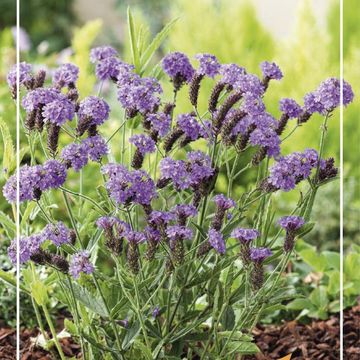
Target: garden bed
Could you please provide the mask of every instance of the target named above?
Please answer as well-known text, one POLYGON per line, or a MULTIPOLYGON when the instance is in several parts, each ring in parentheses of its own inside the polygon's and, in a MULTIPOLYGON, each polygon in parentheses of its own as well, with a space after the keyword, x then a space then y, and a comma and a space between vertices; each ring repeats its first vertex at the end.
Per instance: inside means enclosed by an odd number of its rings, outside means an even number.
MULTIPOLYGON (((292 353, 292 360, 298 359, 305 360, 322 359, 327 360, 339 358, 339 320, 338 316, 333 316, 329 319, 324 321, 318 320, 306 325, 293 321, 287 322, 278 326, 273 325, 267 326, 258 325, 253 332, 256 343, 263 353, 255 356, 248 356, 245 360, 260 360, 279 359, 288 354, 292 353)), ((360 304, 344 312, 344 344, 345 354, 344 359, 349 360, 359 360, 360 352, 360 304)), ((35 330, 24 330, 21 335, 23 351, 22 360, 48 360, 52 359, 51 355, 46 351, 40 348, 33 346, 31 338, 36 336, 35 330)), ((7 328, 0 328, 0 358, 4 360, 10 360, 15 359, 16 343, 16 335, 15 330, 7 328)), ((69 339, 62 339, 61 342, 63 350, 66 356, 72 357, 76 357, 80 356, 80 346, 69 339)))

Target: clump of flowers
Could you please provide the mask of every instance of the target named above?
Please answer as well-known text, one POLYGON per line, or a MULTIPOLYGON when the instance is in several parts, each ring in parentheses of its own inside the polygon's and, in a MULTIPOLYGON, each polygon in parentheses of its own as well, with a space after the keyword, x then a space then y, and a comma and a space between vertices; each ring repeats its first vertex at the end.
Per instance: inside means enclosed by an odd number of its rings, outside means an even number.
POLYGON ((263 100, 274 82, 286 77, 276 63, 266 61, 260 64, 261 74, 252 74, 238 64, 223 64, 212 54, 198 54, 192 59, 179 51, 165 55, 160 64, 165 75, 161 81, 171 81, 173 101, 169 102, 161 82, 146 71, 148 53, 133 57, 141 63, 129 64, 120 59, 118 52, 108 45, 92 49, 90 56, 98 82, 108 82, 116 95, 115 105, 100 94, 83 97, 76 85, 81 70, 73 64, 62 64, 49 80, 43 70, 34 75, 32 65, 20 63, 20 81, 16 84, 16 71, 11 68, 7 80, 13 98, 19 85, 26 137, 35 148, 28 163, 20 167, 18 180, 16 173, 10 175, 3 189, 4 198, 14 205, 19 194, 21 216, 25 216, 20 239, 13 239, 7 253, 15 265, 18 252, 22 269, 32 262, 47 275, 56 273, 47 286, 68 307, 79 330, 78 335, 85 357, 132 359, 144 346, 153 358, 183 356, 183 348, 175 355, 177 343, 201 355, 205 349, 214 358, 223 358, 233 347, 235 333, 247 333, 260 314, 278 303, 273 291, 282 285, 282 274, 295 246, 295 240, 310 220, 317 190, 338 176, 334 158, 323 159, 325 133, 331 125, 330 117, 338 106, 350 104, 354 96, 350 85, 344 81, 341 97, 339 80, 331 77, 304 96, 303 101, 285 97, 279 100, 280 119, 268 111, 263 100), (285 154, 282 147, 283 135, 294 121, 293 132, 301 123, 304 127, 315 112, 324 115, 320 151, 312 149, 285 154), (279 217, 272 206, 272 195, 296 190, 301 181, 303 188, 293 214, 279 217), (205 81, 214 83, 205 109, 198 100, 205 81), (240 176, 246 171, 258 174, 258 182, 245 189, 240 176), (181 94, 189 101, 186 110, 178 106, 177 99, 181 94), (236 322, 230 326, 225 319, 236 310, 236 322), (286 231, 272 237, 278 225, 286 231), (47 147, 37 141, 32 140, 47 137, 47 147), (123 114, 123 122, 118 121, 119 108, 123 114), (84 180, 91 185, 85 189, 84 180))

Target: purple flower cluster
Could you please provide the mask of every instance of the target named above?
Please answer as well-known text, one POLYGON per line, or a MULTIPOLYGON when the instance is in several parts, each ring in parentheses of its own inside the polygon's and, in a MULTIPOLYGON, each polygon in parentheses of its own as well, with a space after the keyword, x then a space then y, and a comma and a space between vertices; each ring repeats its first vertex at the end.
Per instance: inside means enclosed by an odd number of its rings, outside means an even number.
POLYGON ((225 197, 223 194, 219 194, 215 196, 214 196, 213 200, 218 208, 220 208, 224 210, 227 210, 232 208, 236 206, 236 202, 233 199, 225 197))
POLYGON ((74 103, 69 100, 66 96, 59 94, 59 98, 56 100, 47 103, 43 108, 42 115, 45 122, 48 121, 59 126, 63 125, 67 120, 72 120, 75 114, 75 107, 74 103))
POLYGON ((277 64, 268 62, 269 61, 265 61, 260 64, 264 79, 265 78, 277 80, 281 80, 283 76, 283 75, 280 69, 277 64))
POLYGON ((299 216, 285 216, 281 218, 280 218, 278 222, 279 225, 286 230, 292 232, 297 230, 303 226, 305 222, 303 218, 299 216))
POLYGON ((258 237, 259 237, 259 233, 256 229, 238 228, 234 230, 233 230, 231 234, 231 237, 237 239, 240 243, 245 244, 249 244, 258 237))
POLYGON ((98 47, 91 49, 90 54, 90 61, 93 63, 106 59, 106 58, 115 57, 118 55, 116 50, 113 47, 109 46, 100 46, 102 47, 98 47))
POLYGON ((150 122, 152 128, 157 132, 158 132, 159 136, 162 137, 164 136, 169 132, 171 123, 171 116, 162 112, 159 113, 149 114, 146 116, 146 120, 150 122))
POLYGON ((299 117, 302 112, 302 108, 300 106, 295 100, 289 98, 285 98, 280 100, 280 111, 281 111, 289 117, 287 118, 295 118, 299 117))
POLYGON ((104 138, 99 135, 94 135, 96 136, 91 136, 83 140, 81 144, 90 159, 94 161, 98 161, 109 152, 109 149, 104 138))
MULTIPOLYGON (((45 238, 39 234, 35 234, 27 237, 20 237, 19 241, 20 245, 19 254, 19 264, 23 264, 30 260, 31 256, 35 254, 39 249, 45 238)), ((8 249, 8 255, 12 263, 16 266, 17 260, 17 240, 15 237, 12 241, 8 249)))
POLYGON ((178 116, 177 120, 177 124, 182 131, 184 132, 185 136, 191 139, 191 140, 195 140, 198 139, 201 134, 202 128, 200 124, 197 121, 196 117, 192 114, 182 114, 178 116))
POLYGON ((74 86, 78 78, 79 74, 79 69, 76 65, 69 63, 67 63, 62 65, 54 72, 52 81, 53 85, 54 86, 60 88, 67 86, 68 87, 74 86))
MULTIPOLYGON (((21 62, 20 64, 19 62, 19 83, 20 85, 24 85, 32 80, 32 78, 33 78, 31 73, 32 69, 32 65, 29 64, 25 62, 21 62)), ((7 80, 8 86, 12 89, 16 87, 17 79, 17 68, 16 63, 10 70, 7 75, 7 80)))
POLYGON ((171 242, 175 242, 179 240, 189 240, 191 239, 193 235, 192 230, 184 226, 174 225, 170 226, 168 226, 166 233, 171 242))
POLYGON ((238 82, 242 79, 242 76, 246 74, 246 72, 245 68, 241 67, 236 64, 223 64, 222 66, 221 64, 220 72, 222 76, 221 81, 222 82, 228 85, 234 86, 235 87, 238 82))
MULTIPOLYGON (((339 80, 335 78, 328 78, 327 80, 323 81, 315 91, 310 93, 306 94, 304 98, 304 107, 307 113, 311 114, 317 112, 324 115, 329 112, 333 111, 334 109, 340 105, 340 93, 341 89, 339 80)), ((349 105, 353 100, 354 94, 350 85, 345 81, 343 81, 343 105, 349 105)))
POLYGON ((64 94, 61 94, 59 90, 54 88, 37 88, 30 91, 26 94, 22 100, 22 105, 26 112, 30 112, 39 109, 40 107, 57 100, 63 99, 64 94))
POLYGON ((109 116, 110 108, 108 104, 102 99, 96 96, 89 96, 84 99, 80 102, 79 107, 78 114, 80 122, 85 120, 86 122, 90 120, 89 125, 100 125, 107 120, 109 116))
MULTIPOLYGON (((20 177, 19 182, 20 184, 19 195, 20 202, 31 200, 38 199, 38 191, 42 192, 52 188, 57 188, 63 185, 66 179, 66 170, 64 165, 56 160, 48 160, 42 165, 28 166, 27 164, 19 169, 20 177)), ((16 174, 13 174, 8 180, 3 189, 3 193, 8 202, 16 202, 16 197, 17 181, 16 174)))
POLYGON ((72 256, 70 263, 69 272, 74 279, 78 279, 79 278, 81 273, 89 274, 93 273, 95 269, 93 264, 90 261, 90 256, 89 252, 84 250, 85 251, 80 251, 72 256))
POLYGON ((226 250, 225 241, 220 231, 218 231, 210 227, 208 235, 209 239, 209 241, 208 239, 210 245, 220 254, 225 254, 226 250))
POLYGON ((270 184, 274 186, 278 189, 282 189, 284 191, 288 191, 294 189, 297 183, 304 179, 309 177, 313 168, 317 167, 318 161, 318 156, 317 152, 313 149, 306 149, 303 153, 295 152, 286 156, 280 158, 270 169, 270 175, 268 180, 270 184))
POLYGON ((258 263, 262 263, 264 260, 272 255, 272 251, 270 249, 262 247, 258 247, 260 248, 251 248, 250 251, 250 257, 253 262, 258 263))
POLYGON ((180 86, 184 82, 189 83, 193 76, 195 71, 186 55, 180 52, 173 52, 165 56, 162 61, 162 67, 165 73, 170 77, 172 81, 180 86))
POLYGON ((46 240, 50 240, 54 245, 58 247, 62 245, 62 244, 71 243, 72 241, 72 237, 70 229, 67 228, 63 222, 59 221, 57 223, 53 224, 47 224, 43 230, 41 234, 41 237, 42 235, 44 241, 46 240))
POLYGON ((135 146, 136 146, 139 151, 143 156, 147 153, 151 153, 155 151, 156 149, 154 140, 150 137, 144 134, 139 134, 137 135, 133 135, 133 136, 129 138, 129 142, 135 146))
POLYGON ((153 181, 145 171, 141 170, 130 171, 121 165, 110 163, 101 168, 102 173, 108 176, 108 180, 106 183, 106 187, 112 199, 119 205, 127 205, 132 202, 144 205, 149 205, 152 199, 157 197, 156 187, 153 181))
POLYGON ((198 54, 194 57, 199 61, 200 64, 198 70, 197 68, 197 73, 201 75, 207 76, 213 78, 218 74, 219 74, 221 66, 217 59, 214 55, 205 53, 203 54, 198 54))

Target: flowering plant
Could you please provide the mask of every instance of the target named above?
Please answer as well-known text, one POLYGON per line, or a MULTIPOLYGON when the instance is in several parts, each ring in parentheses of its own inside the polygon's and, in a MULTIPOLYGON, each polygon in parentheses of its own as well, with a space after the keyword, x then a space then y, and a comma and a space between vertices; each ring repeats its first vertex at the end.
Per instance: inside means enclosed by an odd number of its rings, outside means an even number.
MULTIPOLYGON (((81 98, 76 85, 80 69, 73 64, 62 64, 52 75, 51 84, 47 84, 45 70, 33 73, 31 64, 20 63, 21 104, 25 112, 23 123, 31 152, 30 162, 19 168, 19 190, 16 173, 9 177, 3 191, 5 198, 13 205, 19 195, 22 231, 19 250, 15 239, 7 251, 14 265, 19 254, 23 279, 22 290, 31 295, 41 331, 48 340, 41 317, 43 311, 60 358, 65 359, 48 310, 51 295, 66 305, 73 317, 65 323, 67 330, 80 341, 83 359, 111 358, 116 359, 176 359, 181 358, 228 359, 258 351, 249 333, 264 313, 277 307, 289 295, 281 285, 283 272, 293 252, 296 238, 312 230, 311 211, 319 187, 336 178, 337 172, 333 158, 322 159, 328 121, 341 98, 345 106, 353 100, 351 86, 334 78, 326 79, 316 90, 304 96, 304 107, 288 97, 280 100, 281 117, 278 121, 267 111, 263 100, 273 81, 281 80, 283 75, 276 63, 266 62, 261 63, 262 78, 235 64, 221 64, 212 54, 197 54, 195 68, 186 55, 178 52, 167 54, 161 61, 162 72, 173 85, 173 99, 167 102, 156 72, 151 76, 144 76, 155 47, 154 42, 145 50, 133 28, 129 13, 133 65, 123 62, 114 48, 107 46, 92 49, 90 56, 98 81, 112 83, 123 111, 123 120, 107 139, 101 133, 105 123, 110 123, 111 107, 99 94, 81 98), (283 132, 292 121, 304 127, 315 111, 324 115, 319 152, 311 149, 286 155, 281 153, 281 144, 291 133, 284 137, 283 132), (291 214, 278 219, 271 199, 282 192, 292 190, 306 180, 308 185, 291 214), (258 171, 257 181, 244 192, 233 191, 240 176, 247 171, 258 171), (209 97, 208 110, 197 107, 202 81, 215 81, 209 97), (82 184, 86 175, 104 183, 88 194, 83 192, 82 184), (191 112, 177 113, 176 98, 186 92, 191 112), (227 178, 227 194, 219 193, 217 183, 220 174, 227 178), (246 224, 246 213, 255 208, 255 217, 246 224), (238 168, 243 159, 250 159, 244 167, 238 168), (115 138, 120 132, 121 143, 115 138)), ((15 68, 8 74, 8 83, 15 98, 17 92, 15 68)))

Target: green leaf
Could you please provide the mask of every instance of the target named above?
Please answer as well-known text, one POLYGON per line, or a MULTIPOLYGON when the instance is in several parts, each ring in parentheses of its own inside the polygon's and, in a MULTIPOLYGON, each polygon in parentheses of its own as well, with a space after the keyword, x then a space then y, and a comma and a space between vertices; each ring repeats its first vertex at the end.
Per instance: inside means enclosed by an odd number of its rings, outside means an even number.
MULTIPOLYGON (((79 301, 86 307, 95 313, 103 317, 107 317, 107 311, 105 305, 100 297, 95 296, 87 290, 76 283, 74 282, 72 285, 74 293, 75 298, 79 301)), ((70 285, 69 285, 68 281, 64 281, 64 284, 66 288, 70 291, 71 291, 70 285)))
POLYGON ((322 254, 325 257, 327 261, 327 268, 336 269, 336 270, 340 270, 340 254, 336 252, 330 251, 323 251, 322 254))
POLYGON ((308 248, 299 252, 299 254, 304 261, 314 269, 319 272, 324 272, 325 268, 326 270, 327 262, 325 256, 322 255, 317 252, 315 248, 311 247, 313 248, 308 248))
POLYGON ((335 295, 339 293, 340 291, 340 272, 336 270, 335 271, 329 272, 327 274, 329 278, 329 282, 327 288, 328 293, 331 295, 335 295))
POLYGON ((258 353, 260 351, 256 344, 249 342, 243 342, 237 341, 235 342, 229 342, 227 348, 228 348, 226 358, 228 359, 230 354, 235 353, 238 355, 250 355, 258 353))
POLYGON ((292 301, 286 305, 286 308, 290 310, 301 310, 305 308, 308 308, 312 306, 311 301, 308 299, 303 299, 299 298, 292 301))
POLYGON ((33 209, 37 207, 37 203, 33 201, 28 203, 22 217, 20 227, 24 226, 32 213, 33 209))
POLYGON ((327 306, 329 302, 327 295, 326 287, 324 286, 319 286, 319 287, 313 290, 309 297, 310 300, 312 304, 316 306, 316 308, 321 309, 326 309, 327 306))
POLYGON ((4 229, 7 235, 10 239, 13 239, 16 235, 16 225, 9 217, 9 216, 4 213, 5 212, 0 211, 0 223, 1 225, 4 229))
POLYGON ((227 330, 231 330, 235 325, 235 314, 233 308, 230 306, 226 306, 221 318, 221 323, 224 329, 227 330))
POLYGON ((314 228, 315 224, 315 222, 309 222, 305 224, 296 232, 296 236, 301 237, 303 237, 310 232, 314 228))
POLYGON ((153 360, 152 354, 150 349, 145 346, 141 341, 135 340, 133 347, 136 349, 140 350, 141 354, 143 357, 143 359, 152 360, 153 360))
POLYGON ((135 25, 133 17, 131 12, 130 7, 128 7, 127 12, 128 30, 129 34, 131 51, 133 63, 135 67, 136 72, 139 73, 140 71, 140 60, 139 51, 137 45, 137 40, 135 30, 135 25))
POLYGON ((36 302, 39 306, 45 306, 49 299, 48 297, 48 293, 46 285, 40 280, 36 279, 31 283, 30 288, 32 297, 34 298, 36 302))
POLYGON ((0 116, 0 129, 3 140, 4 147, 3 148, 3 173, 5 174, 5 178, 8 178, 8 175, 11 170, 11 164, 12 164, 15 157, 15 152, 13 143, 8 126, 7 125, 4 120, 0 116))
POLYGON ((171 21, 165 25, 163 29, 156 35, 141 57, 141 73, 142 75, 145 71, 150 61, 154 54, 161 45, 168 35, 171 29, 177 21, 179 19, 177 18, 171 21))
POLYGON ((124 350, 125 350, 130 347, 130 346, 135 340, 138 335, 139 335, 141 327, 140 325, 140 321, 138 320, 137 319, 127 331, 123 340, 122 346, 124 350))
POLYGON ((64 322, 64 326, 67 331, 72 335, 77 335, 78 333, 76 325, 71 321, 69 319, 65 318, 64 322))

